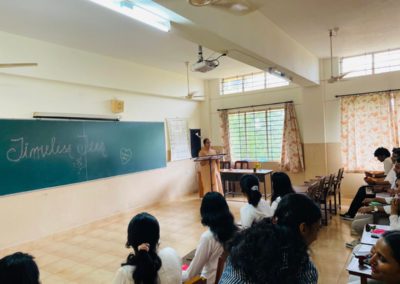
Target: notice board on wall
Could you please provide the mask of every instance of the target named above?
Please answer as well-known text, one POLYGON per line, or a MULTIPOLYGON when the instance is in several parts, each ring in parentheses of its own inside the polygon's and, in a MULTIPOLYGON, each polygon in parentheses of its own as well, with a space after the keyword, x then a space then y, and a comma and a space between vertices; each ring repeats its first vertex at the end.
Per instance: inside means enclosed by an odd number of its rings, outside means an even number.
POLYGON ((183 118, 168 118, 167 121, 168 134, 170 146, 171 154, 171 161, 175 161, 179 160, 188 159, 191 157, 190 152, 189 133, 187 120, 183 118))
POLYGON ((166 163, 164 122, 126 122, 84 121, 36 120, 5 120, 0 120, 0 195, 4 195, 55 186, 80 182, 153 169, 165 167, 166 163))

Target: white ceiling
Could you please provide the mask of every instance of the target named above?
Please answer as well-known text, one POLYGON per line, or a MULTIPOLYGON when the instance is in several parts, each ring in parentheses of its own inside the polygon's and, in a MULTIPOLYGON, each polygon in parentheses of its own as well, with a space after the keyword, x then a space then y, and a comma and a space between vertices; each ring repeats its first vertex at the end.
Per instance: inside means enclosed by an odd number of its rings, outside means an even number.
MULTIPOLYGON (((178 73, 185 74, 185 61, 195 62, 197 58, 197 45, 181 38, 172 32, 164 33, 85 0, 37 0, 33 1, 21 0, 0 0, 0 30, 52 42, 59 44, 148 65, 178 73)), ((265 4, 260 11, 300 44, 319 57, 327 57, 329 53, 328 29, 335 26, 340 27, 339 35, 334 42, 335 55, 341 56, 364 53, 369 51, 400 47, 400 0, 304 0, 300 1, 286 0, 265 0, 265 4)), ((221 59, 221 66, 208 73, 191 73, 191 76, 204 79, 218 78, 257 71, 257 69, 226 57, 221 59)), ((206 56, 210 55, 211 51, 205 50, 206 56)))
MULTIPOLYGON (((33 1, 21 0, 0 0, 0 30, 47 41, 71 47, 131 61, 182 74, 186 74, 185 60, 193 63, 197 61, 197 45, 181 38, 170 32, 165 33, 85 0, 37 0, 33 1)), ((239 73, 248 73, 256 71, 257 69, 224 56, 220 61, 221 67, 206 73, 191 72, 191 76, 203 79, 219 78, 237 75, 239 73)), ((212 55, 212 51, 205 49, 204 53, 205 57, 212 55)), ((18 62, 18 58, 14 59, 18 62)))
POLYGON ((278 0, 280 1, 267 0, 264 5, 260 10, 263 14, 276 24, 291 37, 320 58, 329 56, 329 42, 328 29, 335 27, 340 27, 338 35, 334 40, 333 44, 334 50, 334 55, 341 56, 355 55, 369 52, 396 48, 400 47, 400 0, 303 0, 299 1, 287 0, 278 0))

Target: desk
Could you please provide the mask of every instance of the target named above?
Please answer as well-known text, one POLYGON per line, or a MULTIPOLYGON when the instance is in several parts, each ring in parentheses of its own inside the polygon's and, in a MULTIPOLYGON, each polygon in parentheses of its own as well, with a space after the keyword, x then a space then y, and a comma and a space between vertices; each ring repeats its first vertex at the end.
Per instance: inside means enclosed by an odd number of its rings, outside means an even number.
MULTIPOLYGON (((220 171, 221 179, 223 186, 224 196, 226 192, 225 185, 226 180, 227 181, 240 181, 240 178, 245 174, 253 174, 257 176, 260 181, 264 183, 264 196, 266 200, 267 198, 266 181, 266 176, 268 175, 272 176, 270 175, 274 172, 272 170, 260 169, 255 172, 251 169, 221 169, 220 171)), ((272 191, 272 182, 270 177, 271 189, 272 191)))
MULTIPOLYGON (((361 240, 360 242, 363 244, 375 245, 377 241, 380 238, 373 238, 371 237, 372 233, 370 232, 366 232, 365 226, 364 229, 361 240)), ((376 226, 376 229, 382 229, 388 231, 390 230, 390 226, 384 225, 380 225, 370 224, 376 226)))
POLYGON ((359 263, 358 259, 356 257, 352 256, 352 258, 347 267, 348 268, 346 268, 349 273, 349 274, 359 276, 360 278, 360 283, 363 284, 367 284, 367 278, 372 278, 371 273, 372 275, 371 267, 366 265, 360 266, 359 263))

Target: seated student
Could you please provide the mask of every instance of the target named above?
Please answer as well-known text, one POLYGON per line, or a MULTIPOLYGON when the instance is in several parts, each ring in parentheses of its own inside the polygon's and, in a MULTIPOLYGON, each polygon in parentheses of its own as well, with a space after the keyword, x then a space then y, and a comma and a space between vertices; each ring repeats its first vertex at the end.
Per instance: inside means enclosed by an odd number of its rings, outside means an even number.
POLYGON ((238 233, 234 238, 231 244, 230 255, 227 260, 223 273, 219 282, 221 284, 264 283, 297 283, 298 276, 301 274, 302 266, 308 262, 308 258, 307 247, 300 235, 296 234, 288 227, 271 223, 271 219, 267 218, 262 220, 251 227, 238 233))
POLYGON ((254 283, 299 283, 310 284, 317 283, 318 279, 318 273, 307 252, 309 245, 316 240, 320 226, 321 214, 319 207, 310 199, 306 196, 301 194, 287 194, 280 202, 273 218, 275 225, 271 225, 268 218, 256 223, 251 227, 239 233, 233 240, 229 249, 230 255, 219 283, 225 284, 254 283))
MULTIPOLYGON (((390 204, 393 198, 394 197, 388 197, 386 198, 378 198, 370 199, 368 198, 363 201, 367 206, 361 207, 358 211, 351 225, 351 234, 360 236, 361 235, 366 224, 374 222, 373 213, 380 212, 383 214, 377 221, 378 224, 385 224, 385 225, 389 224, 389 219, 385 217, 391 214, 391 208, 390 204), (373 201, 382 202, 382 205, 378 206, 369 206, 369 203, 373 201)), ((395 165, 393 169, 392 169, 396 177, 400 175, 400 157, 397 157, 395 165)), ((393 192, 397 192, 396 178, 391 187, 393 190, 393 192)), ((351 247, 357 243, 350 243, 345 246, 351 247)))
POLYGON ((375 193, 384 191, 391 188, 396 179, 396 174, 392 171, 393 167, 393 163, 397 158, 398 153, 400 152, 400 148, 394 148, 392 152, 392 158, 390 158, 390 152, 385 148, 381 147, 375 150, 374 156, 380 161, 384 163, 384 168, 386 177, 383 181, 373 180, 369 178, 365 178, 365 181, 371 186, 361 186, 357 191, 356 195, 352 201, 348 211, 345 213, 340 215, 343 219, 348 220, 353 220, 358 210, 361 208, 363 200, 367 197, 375 197, 375 193), (374 192, 372 195, 367 193, 367 188, 371 188, 373 185, 372 189, 374 192))
POLYGON ((271 208, 274 213, 282 197, 290 193, 295 193, 292 186, 291 181, 289 177, 286 173, 282 172, 274 172, 271 177, 272 185, 271 208))
POLYGON ((372 277, 377 280, 383 281, 384 283, 391 284, 396 284, 400 283, 400 231, 391 231, 384 233, 382 237, 378 240, 372 252, 372 257, 370 261, 372 273, 372 277))
POLYGON ((241 208, 240 212, 241 224, 243 228, 247 228, 251 226, 255 222, 260 220, 266 217, 271 217, 273 213, 270 207, 267 202, 263 199, 261 194, 259 190, 259 182, 258 178, 254 175, 245 175, 241 177, 240 182, 241 189, 243 193, 246 197, 249 202, 241 208))
MULTIPOLYGON (((289 194, 282 198, 274 214, 273 219, 278 224, 287 226, 291 228, 302 237, 308 248, 317 238, 319 230, 321 226, 321 212, 319 206, 307 196, 303 194, 295 194, 289 194)), ((306 283, 310 284, 318 282, 318 273, 312 261, 308 257, 308 261, 303 265, 301 273, 298 276, 298 283, 306 283)))
POLYGON ((20 252, 17 252, 13 254, 3 257, 0 261, 0 283, 25 284, 39 284, 40 273, 37 265, 34 260, 34 257, 28 254, 20 252))
POLYGON ((157 252, 160 235, 160 228, 157 219, 153 216, 147 213, 140 213, 132 218, 128 226, 128 233, 126 247, 132 247, 135 252, 128 255, 126 262, 120 267, 115 276, 113 282, 115 284, 140 284, 144 283, 155 284, 173 284, 180 283, 181 277, 181 260, 176 251, 171 248, 165 248, 157 252))
POLYGON ((201 235, 199 243, 196 250, 195 255, 188 268, 182 275, 182 281, 185 281, 199 274, 207 279, 207 283, 214 284, 216 276, 218 261, 219 257, 223 254, 226 244, 234 235, 238 229, 234 223, 234 218, 230 211, 227 203, 224 197, 220 194, 216 192, 208 192, 203 198, 200 210, 201 220, 202 224, 208 227, 209 229, 201 235))

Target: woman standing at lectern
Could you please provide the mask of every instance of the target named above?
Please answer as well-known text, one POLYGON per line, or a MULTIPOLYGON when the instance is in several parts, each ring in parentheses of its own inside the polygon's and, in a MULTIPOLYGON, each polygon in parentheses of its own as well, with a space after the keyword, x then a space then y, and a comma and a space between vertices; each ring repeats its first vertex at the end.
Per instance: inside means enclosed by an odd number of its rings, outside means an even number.
MULTIPOLYGON (((200 162, 201 181, 204 190, 204 194, 211 191, 218 192, 223 194, 222 184, 219 169, 219 160, 206 160, 200 162), (210 161, 211 163, 211 175, 210 172, 210 161)), ((217 151, 211 148, 211 142, 207 137, 203 141, 204 148, 203 146, 199 153, 199 157, 201 157, 213 155, 217 155, 217 151)))

